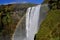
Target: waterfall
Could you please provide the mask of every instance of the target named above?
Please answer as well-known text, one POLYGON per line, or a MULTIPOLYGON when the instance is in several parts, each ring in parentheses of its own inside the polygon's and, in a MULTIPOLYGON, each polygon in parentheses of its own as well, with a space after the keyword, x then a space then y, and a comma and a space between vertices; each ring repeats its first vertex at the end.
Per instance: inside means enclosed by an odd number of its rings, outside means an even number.
POLYGON ((15 33, 14 31, 14 35, 13 39, 16 40, 34 40, 34 37, 37 32, 38 32, 39 26, 43 21, 45 18, 49 9, 48 6, 49 5, 36 5, 38 6, 30 7, 28 8, 26 13, 26 17, 21 18, 23 19, 18 23, 15 33), (22 23, 21 24, 21 22, 22 22, 22 23))
POLYGON ((38 26, 39 22, 39 18, 40 10, 41 5, 39 5, 37 6, 28 8, 26 14, 26 32, 27 40, 34 40, 34 37, 35 35, 38 31, 39 24, 38 26))

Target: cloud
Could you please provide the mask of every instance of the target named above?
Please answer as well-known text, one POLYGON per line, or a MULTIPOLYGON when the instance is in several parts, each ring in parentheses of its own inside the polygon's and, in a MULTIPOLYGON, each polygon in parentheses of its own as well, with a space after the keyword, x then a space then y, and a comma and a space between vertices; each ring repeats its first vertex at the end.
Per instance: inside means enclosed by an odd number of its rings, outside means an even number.
POLYGON ((27 1, 24 1, 20 2, 24 4, 25 3, 29 3, 27 1))

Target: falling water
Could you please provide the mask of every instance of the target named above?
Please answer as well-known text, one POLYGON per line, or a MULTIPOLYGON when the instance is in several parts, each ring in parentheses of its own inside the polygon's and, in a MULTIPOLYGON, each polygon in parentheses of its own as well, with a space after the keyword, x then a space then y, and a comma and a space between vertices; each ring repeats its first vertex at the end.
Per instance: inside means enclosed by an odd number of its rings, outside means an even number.
POLYGON ((34 37, 35 35, 38 31, 39 24, 38 26, 39 22, 39 20, 40 8, 41 5, 39 5, 37 6, 28 8, 26 15, 26 32, 27 40, 34 40, 34 37))
POLYGON ((38 6, 30 7, 28 8, 26 13, 26 17, 22 20, 24 22, 20 23, 20 21, 17 26, 19 27, 15 29, 17 30, 14 32, 14 40, 34 40, 34 37, 36 33, 37 33, 39 28, 39 24, 44 20, 47 14, 48 10, 49 10, 47 5, 41 6, 43 5, 36 5, 38 6), (24 27, 23 25, 24 23, 24 27), (25 26, 25 24, 26 24, 26 25, 25 26))

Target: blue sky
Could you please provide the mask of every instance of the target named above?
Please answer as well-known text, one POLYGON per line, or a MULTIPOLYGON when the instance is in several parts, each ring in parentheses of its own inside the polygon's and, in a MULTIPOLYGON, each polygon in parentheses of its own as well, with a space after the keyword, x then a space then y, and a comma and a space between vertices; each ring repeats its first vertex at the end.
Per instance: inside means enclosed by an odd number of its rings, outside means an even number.
POLYGON ((7 4, 18 3, 32 3, 39 4, 43 2, 43 0, 0 0, 0 4, 7 4))

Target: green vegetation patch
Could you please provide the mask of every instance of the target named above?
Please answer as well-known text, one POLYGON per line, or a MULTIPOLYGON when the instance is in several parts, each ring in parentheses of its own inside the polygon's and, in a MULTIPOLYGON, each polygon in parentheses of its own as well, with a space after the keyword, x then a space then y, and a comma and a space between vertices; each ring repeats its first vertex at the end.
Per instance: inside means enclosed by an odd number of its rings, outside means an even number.
POLYGON ((49 11, 49 12, 46 18, 42 23, 40 26, 40 28, 37 34, 36 35, 36 40, 58 40, 57 36, 58 37, 59 37, 60 31, 59 32, 60 28, 60 10, 53 10, 49 11))

